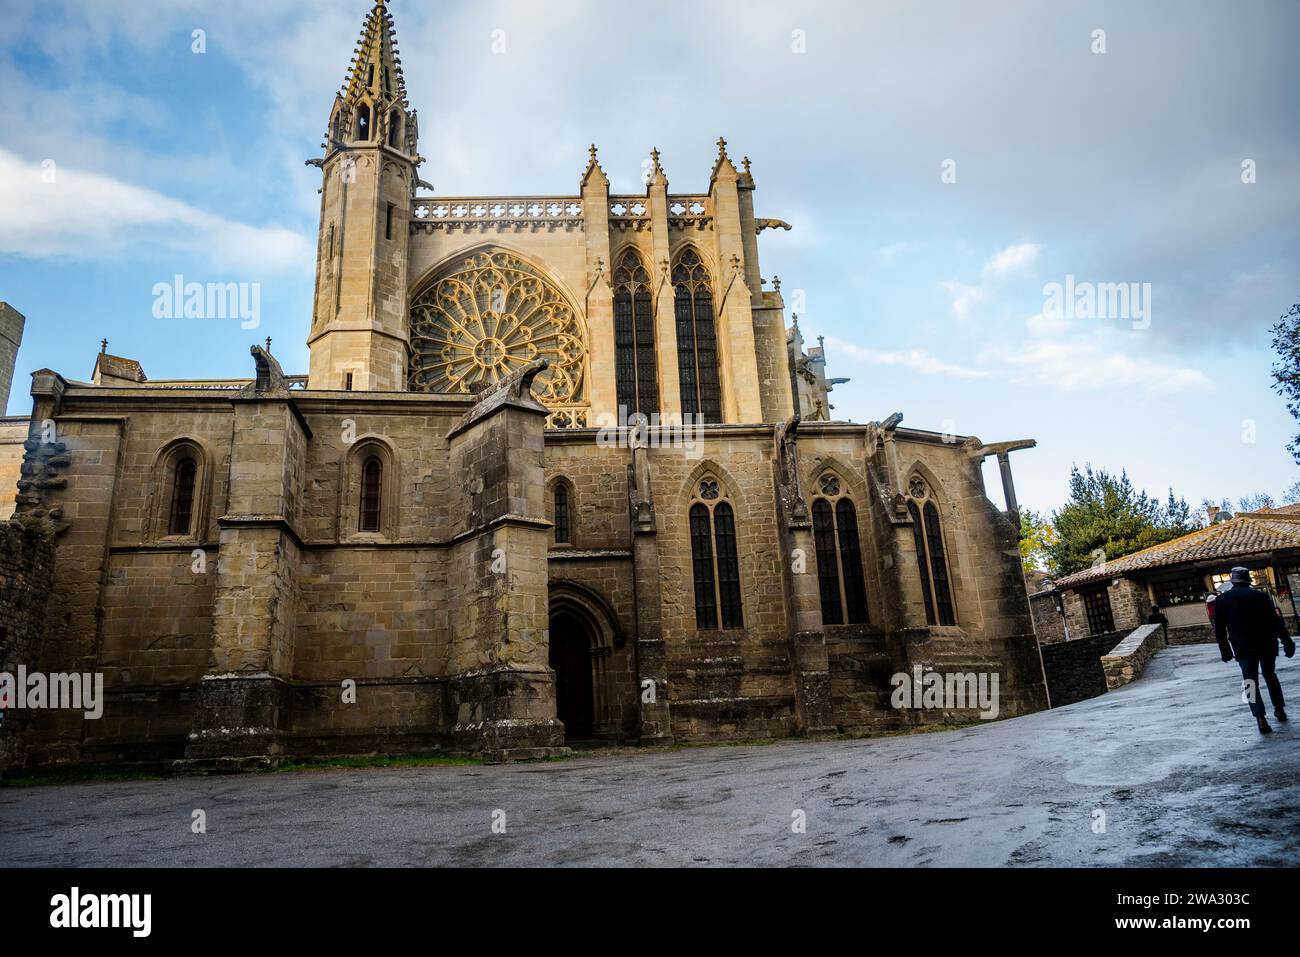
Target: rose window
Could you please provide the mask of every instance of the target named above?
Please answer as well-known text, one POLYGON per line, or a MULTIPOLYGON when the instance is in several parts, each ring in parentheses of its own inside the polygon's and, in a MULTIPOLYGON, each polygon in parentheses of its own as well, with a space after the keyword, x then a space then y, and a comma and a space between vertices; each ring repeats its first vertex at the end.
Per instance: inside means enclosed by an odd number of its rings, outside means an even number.
POLYGON ((475 393, 487 388, 539 357, 549 359, 550 366, 533 381, 533 393, 547 405, 580 403, 584 400, 586 348, 581 322, 561 293, 533 267, 507 252, 490 252, 467 257, 452 273, 442 276, 413 298, 410 311, 411 350, 410 389, 423 392, 475 393))

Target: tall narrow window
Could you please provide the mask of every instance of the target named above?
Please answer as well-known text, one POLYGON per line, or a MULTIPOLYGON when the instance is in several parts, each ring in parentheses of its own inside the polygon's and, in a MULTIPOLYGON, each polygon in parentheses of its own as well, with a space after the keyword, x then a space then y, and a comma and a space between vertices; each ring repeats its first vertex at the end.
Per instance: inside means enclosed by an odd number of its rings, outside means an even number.
POLYGON ((701 416, 704 422, 717 423, 721 421, 721 398, 711 277, 695 250, 688 246, 679 256, 672 271, 682 413, 701 416))
POLYGON ((630 415, 637 412, 647 415, 659 412, 657 369, 650 276, 635 250, 629 249, 621 256, 613 277, 614 291, 617 401, 630 415))
POLYGON ((842 624, 844 620, 840 592, 840 572, 837 552, 833 510, 825 499, 819 498, 813 502, 813 524, 823 624, 842 624))
POLYGON ((391 203, 387 204, 386 216, 385 235, 387 240, 392 240, 393 236, 393 232, 395 205, 391 203))
POLYGON ((196 462, 190 458, 186 458, 177 463, 174 474, 168 530, 169 535, 190 535, 193 522, 193 515, 197 470, 196 462))
POLYGON ((908 501, 908 509, 913 525, 914 546, 916 550, 918 566, 927 623, 932 625, 936 622, 924 533, 920 512, 915 503, 908 501))
POLYGON ((695 598, 696 626, 699 630, 715 629, 717 625, 717 605, 710 511, 704 504, 698 503, 691 506, 689 517, 695 598))
POLYGON ((927 621, 931 625, 957 625, 939 510, 932 497, 928 485, 920 475, 914 475, 909 482, 908 511, 913 523, 913 533, 919 567, 927 621))
POLYGON ((362 468, 360 502, 360 514, 359 531, 364 532, 376 532, 380 530, 382 502, 382 478, 383 466, 379 456, 372 456, 366 460, 362 468))
POLYGON ((557 482, 554 488, 554 520, 555 542, 562 544, 572 544, 572 539, 570 508, 570 500, 568 487, 562 482, 557 482))
POLYGON ((401 127, 401 114, 397 109, 390 112, 389 121, 389 130, 388 145, 395 148, 399 147, 401 127))
POLYGON ((723 494, 718 480, 706 476, 699 484, 689 515, 697 629, 706 630, 718 628, 730 629, 743 628, 743 605, 734 510, 723 494))
POLYGON ((371 123, 371 112, 370 108, 367 104, 363 104, 358 108, 357 119, 357 139, 361 141, 369 141, 370 137, 371 123))
POLYGON ((836 519, 845 588, 845 598, 848 621, 852 623, 864 623, 868 621, 867 602, 855 504, 847 497, 841 499, 836 506, 836 519))
POLYGON ((816 496, 812 506, 814 537, 823 620, 824 624, 862 624, 868 622, 868 615, 864 576, 857 523, 856 509, 845 485, 835 473, 827 472, 818 479, 816 496))

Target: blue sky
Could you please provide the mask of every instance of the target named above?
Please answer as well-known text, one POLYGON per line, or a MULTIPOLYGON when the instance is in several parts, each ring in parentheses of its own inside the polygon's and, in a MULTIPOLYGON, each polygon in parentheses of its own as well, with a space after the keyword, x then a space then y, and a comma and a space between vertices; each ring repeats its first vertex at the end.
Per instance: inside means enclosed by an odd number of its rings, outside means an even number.
MULTIPOLYGON (((792 232, 763 233, 762 274, 780 276, 788 303, 798 297, 805 335, 826 336, 831 374, 853 378, 833 394, 838 416, 864 422, 902 410, 907 425, 1001 440, 1034 436, 1040 447, 1013 456, 1021 500, 1041 510, 1063 502, 1071 462, 1128 470, 1135 483, 1162 495, 1169 486, 1190 501, 1281 490, 1300 477, 1283 446, 1296 425, 1269 386, 1268 328, 1300 295, 1300 4, 1293 2, 996 3, 658 2, 652 7, 580 0, 442 3, 391 0, 411 101, 420 113, 422 174, 442 195, 574 194, 592 141, 616 192, 636 192, 649 148, 660 148, 672 192, 704 191, 720 134, 754 165, 757 215, 791 221, 792 232), (1045 284, 1077 282, 1151 284, 1150 322, 1044 316, 1045 284), (1105 30, 1105 53, 1093 53, 1095 30, 1105 30), (1254 161, 1255 183, 1242 183, 1244 161, 1254 161)), ((26 374, 43 366, 88 379, 101 336, 156 378, 251 376, 248 345, 269 335, 287 371, 305 372, 320 175, 311 167, 369 0, 0 1, 0 295, 29 317, 9 412, 28 411, 26 374), (261 327, 250 332, 232 320, 154 319, 152 287, 179 273, 190 280, 261 283, 261 327), (206 52, 193 53, 193 30, 205 30, 206 52)))

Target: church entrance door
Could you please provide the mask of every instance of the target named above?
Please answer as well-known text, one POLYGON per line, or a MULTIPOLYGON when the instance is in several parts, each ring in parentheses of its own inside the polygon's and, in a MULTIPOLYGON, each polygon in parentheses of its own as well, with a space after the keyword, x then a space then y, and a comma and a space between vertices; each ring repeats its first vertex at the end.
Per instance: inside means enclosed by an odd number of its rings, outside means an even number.
POLYGON ((564 725, 567 741, 591 738, 593 734, 594 704, 592 644, 590 631, 582 621, 569 613, 560 613, 551 619, 549 634, 549 665, 555 673, 555 685, 557 716, 564 725))

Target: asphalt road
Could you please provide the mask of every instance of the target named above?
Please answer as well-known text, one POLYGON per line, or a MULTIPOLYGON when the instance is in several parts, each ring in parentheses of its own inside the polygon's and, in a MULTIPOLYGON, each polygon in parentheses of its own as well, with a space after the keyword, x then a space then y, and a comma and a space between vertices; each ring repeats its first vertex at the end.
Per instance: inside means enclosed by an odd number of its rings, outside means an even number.
POLYGON ((1163 649, 1140 680, 1123 689, 1067 708, 953 731, 862 740, 604 753, 539 764, 318 771, 0 789, 0 858, 7 866, 512 865, 897 865, 1300 866, 1300 664, 1279 658, 1282 684, 1295 703, 1295 719, 1267 738, 1259 735, 1240 697, 1240 675, 1208 645, 1163 649), (195 809, 206 812, 206 834, 190 830, 195 809), (804 813, 807 831, 795 833, 796 810, 804 813))

